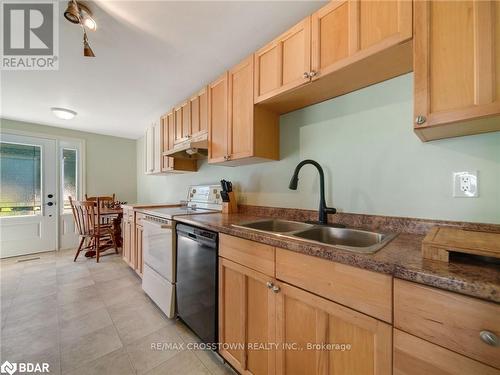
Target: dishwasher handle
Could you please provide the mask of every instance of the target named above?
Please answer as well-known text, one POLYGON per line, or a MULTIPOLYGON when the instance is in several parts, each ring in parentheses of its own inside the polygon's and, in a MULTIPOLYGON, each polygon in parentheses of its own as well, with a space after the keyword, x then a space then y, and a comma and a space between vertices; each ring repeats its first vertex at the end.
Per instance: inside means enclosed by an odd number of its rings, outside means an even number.
POLYGON ((208 247, 217 248, 217 233, 204 230, 193 227, 186 226, 181 224, 178 224, 176 229, 178 236, 184 237, 203 244, 208 247))

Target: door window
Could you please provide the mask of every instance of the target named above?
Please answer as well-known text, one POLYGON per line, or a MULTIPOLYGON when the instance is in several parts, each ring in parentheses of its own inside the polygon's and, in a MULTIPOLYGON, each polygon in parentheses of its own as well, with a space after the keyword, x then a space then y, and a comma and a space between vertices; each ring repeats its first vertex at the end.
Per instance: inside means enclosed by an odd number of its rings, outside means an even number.
POLYGON ((0 144, 0 216, 41 215, 41 160, 42 154, 40 146, 2 142, 0 144))

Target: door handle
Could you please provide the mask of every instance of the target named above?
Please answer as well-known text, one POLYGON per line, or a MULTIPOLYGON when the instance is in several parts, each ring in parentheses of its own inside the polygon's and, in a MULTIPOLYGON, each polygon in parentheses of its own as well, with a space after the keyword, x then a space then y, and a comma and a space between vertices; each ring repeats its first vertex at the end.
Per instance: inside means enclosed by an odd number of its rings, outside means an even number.
POLYGON ((51 207, 49 206, 52 206, 56 204, 53 202, 48 202, 47 205, 47 206, 51 207))

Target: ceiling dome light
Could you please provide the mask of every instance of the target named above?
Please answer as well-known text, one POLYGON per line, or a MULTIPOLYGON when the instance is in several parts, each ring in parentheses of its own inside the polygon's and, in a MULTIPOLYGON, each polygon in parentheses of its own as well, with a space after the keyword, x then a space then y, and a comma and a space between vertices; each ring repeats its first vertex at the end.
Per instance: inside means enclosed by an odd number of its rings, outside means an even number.
POLYGON ((52 107, 51 110, 55 116, 61 119, 68 120, 70 120, 74 118, 77 114, 77 112, 64 108, 56 107, 52 107))

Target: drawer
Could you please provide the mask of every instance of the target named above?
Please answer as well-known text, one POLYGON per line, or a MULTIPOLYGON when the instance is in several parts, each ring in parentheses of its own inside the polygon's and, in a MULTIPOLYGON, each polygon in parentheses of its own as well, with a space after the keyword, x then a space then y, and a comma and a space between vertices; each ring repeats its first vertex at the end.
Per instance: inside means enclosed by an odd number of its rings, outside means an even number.
POLYGON ((276 249, 276 278, 287 282, 341 304, 387 322, 392 322, 392 276, 365 270, 319 258, 282 249, 276 249))
POLYGON ((395 279, 394 286, 394 326, 409 333, 497 368, 500 368, 500 346, 495 347, 482 341, 480 337, 480 331, 490 331, 500 338, 500 305, 406 281, 395 279))
POLYGON ((223 257, 272 277, 274 277, 275 271, 275 248, 271 246, 252 241, 247 240, 236 237, 223 234, 220 234, 219 241, 219 256, 223 257))
POLYGON ((421 375, 466 374, 474 375, 478 374, 485 375, 500 375, 500 371, 496 369, 451 351, 404 332, 394 329, 394 360, 393 375, 421 375))

